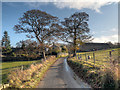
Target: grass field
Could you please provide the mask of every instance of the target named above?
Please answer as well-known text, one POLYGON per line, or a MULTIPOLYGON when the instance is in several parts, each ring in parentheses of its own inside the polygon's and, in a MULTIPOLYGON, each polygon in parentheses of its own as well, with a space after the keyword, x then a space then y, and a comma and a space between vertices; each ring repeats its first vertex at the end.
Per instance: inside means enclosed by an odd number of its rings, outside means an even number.
POLYGON ((75 57, 69 57, 68 59, 68 63, 73 70, 78 76, 84 80, 94 88, 120 88, 120 71, 119 73, 120 67, 120 48, 115 48, 117 49, 100 50, 99 51, 85 52, 77 53, 77 56, 75 57), (111 54, 110 56, 110 52, 111 50, 111 54), (88 60, 88 56, 90 57, 88 60), (95 64, 94 62, 95 59, 95 64), (93 54, 94 52, 94 56, 93 54))
POLYGON ((2 67, 0 67, 0 76, 2 76, 2 83, 7 83, 7 76, 11 70, 18 69, 16 68, 21 68, 22 64, 23 65, 26 67, 27 67, 31 64, 34 63, 38 63, 42 61, 40 60, 36 60, 34 61, 21 61, 9 62, 5 62, 1 63, 2 67))
POLYGON ((118 61, 118 57, 120 57, 120 48, 116 48, 118 49, 114 49, 100 50, 96 51, 86 52, 77 53, 77 57, 76 58, 84 62, 92 64, 97 66, 100 67, 107 65, 107 66, 111 64, 111 62, 116 61, 118 61), (111 52, 111 58, 110 55, 110 50, 111 52), (89 59, 87 58, 90 57, 89 59), (94 56, 93 54, 94 52, 94 56))

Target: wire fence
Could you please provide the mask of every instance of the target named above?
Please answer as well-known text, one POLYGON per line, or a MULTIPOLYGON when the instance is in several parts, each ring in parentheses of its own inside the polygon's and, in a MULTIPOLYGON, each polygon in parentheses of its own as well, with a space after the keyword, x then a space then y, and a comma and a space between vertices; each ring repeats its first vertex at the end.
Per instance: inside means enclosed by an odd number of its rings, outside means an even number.
POLYGON ((99 66, 110 65, 111 63, 114 64, 120 64, 120 49, 115 49, 111 50, 106 50, 102 51, 104 50, 98 51, 89 52, 81 53, 77 53, 76 59, 77 58, 79 60, 83 61, 87 63, 90 63, 94 65, 99 65, 97 66, 101 65, 99 66))

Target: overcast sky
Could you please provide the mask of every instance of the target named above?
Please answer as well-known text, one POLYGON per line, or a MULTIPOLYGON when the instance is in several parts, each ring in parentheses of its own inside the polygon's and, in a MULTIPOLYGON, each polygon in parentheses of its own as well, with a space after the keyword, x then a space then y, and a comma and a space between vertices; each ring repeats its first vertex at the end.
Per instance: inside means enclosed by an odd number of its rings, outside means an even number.
POLYGON ((10 35, 11 45, 14 46, 15 46, 18 41, 29 39, 24 35, 26 34, 16 34, 14 30, 13 29, 14 25, 18 23, 18 18, 22 17, 23 13, 29 10, 34 9, 38 9, 42 11, 44 11, 54 16, 60 17, 58 18, 61 20, 62 20, 67 17, 68 17, 74 13, 77 12, 83 12, 83 11, 89 14, 89 25, 90 31, 94 38, 93 42, 106 42, 110 41, 113 42, 113 43, 118 41, 118 4, 118 0, 91 0, 93 1, 87 0, 65 0, 63 3, 63 0, 59 1, 55 0, 24 0, 24 2, 21 1, 23 0, 17 0, 20 2, 12 2, 16 0, 11 0, 11 2, 8 2, 8 0, 2 0, 2 35, 5 30, 8 31, 9 37, 10 35), (40 2, 41 1, 43 2, 40 2))

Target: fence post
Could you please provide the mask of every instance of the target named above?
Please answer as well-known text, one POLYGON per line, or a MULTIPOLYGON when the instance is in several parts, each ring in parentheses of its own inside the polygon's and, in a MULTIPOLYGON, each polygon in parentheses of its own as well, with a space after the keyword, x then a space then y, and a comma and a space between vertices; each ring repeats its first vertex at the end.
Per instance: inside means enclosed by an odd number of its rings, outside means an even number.
POLYGON ((81 59, 81 55, 79 53, 78 59, 80 60, 81 59))
POLYGON ((87 62, 87 60, 86 53, 85 54, 85 58, 87 62))
POLYGON ((78 59, 82 60, 81 53, 79 56, 80 58, 78 59))
POLYGON ((93 51, 93 55, 94 65, 95 63, 95 53, 93 51))
POLYGON ((76 60, 77 58, 77 53, 75 56, 76 60))
POLYGON ((77 56, 77 59, 79 59, 79 53, 77 56))
POLYGON ((23 71, 23 64, 21 67, 21 71, 23 71))
POLYGON ((112 53, 113 52, 109 51, 110 60, 111 60, 112 54, 112 53))
POLYGON ((79 58, 79 53, 78 55, 78 60, 79 58))

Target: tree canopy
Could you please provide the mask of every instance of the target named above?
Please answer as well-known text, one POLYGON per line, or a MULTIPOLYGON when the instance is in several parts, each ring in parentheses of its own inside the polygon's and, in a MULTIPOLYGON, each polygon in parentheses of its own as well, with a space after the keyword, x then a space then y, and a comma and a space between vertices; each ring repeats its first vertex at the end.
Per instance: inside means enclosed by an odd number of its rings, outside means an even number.
POLYGON ((45 43, 46 41, 49 42, 54 39, 55 39, 54 36, 56 36, 62 40, 64 41, 72 44, 74 48, 74 56, 76 52, 77 46, 84 42, 87 42, 91 40, 92 36, 89 34, 90 30, 88 26, 89 15, 87 13, 83 12, 77 13, 79 12, 74 13, 74 14, 67 18, 64 18, 64 22, 63 20, 60 24, 58 18, 47 13, 39 10, 31 10, 26 12, 25 12, 21 18, 19 18, 19 24, 18 24, 14 26, 14 30, 18 33, 28 33, 27 37, 32 38, 34 38, 35 37, 39 42, 43 52, 44 60, 45 58, 45 43))
POLYGON ((7 54, 11 52, 12 51, 10 43, 10 37, 8 36, 8 32, 6 31, 4 31, 4 36, 2 38, 2 45, 3 49, 2 50, 4 54, 7 54))
POLYGON ((64 19, 65 20, 60 23, 62 24, 64 29, 61 31, 62 35, 61 33, 60 39, 66 42, 71 43, 74 47, 74 55, 76 52, 77 46, 81 44, 82 42, 86 42, 90 40, 90 39, 93 37, 89 34, 90 30, 88 26, 89 15, 88 14, 84 12, 80 12, 80 13, 77 12, 75 13, 69 17, 68 18, 64 18, 64 19))
POLYGON ((48 40, 55 35, 54 33, 56 29, 55 30, 55 25, 57 25, 58 18, 47 13, 39 10, 31 10, 26 12, 25 12, 21 18, 19 18, 19 24, 18 24, 14 26, 14 30, 18 33, 28 33, 27 37, 31 38, 35 38, 34 37, 38 40, 40 44, 42 49, 43 49, 44 59, 45 57, 45 49, 44 44, 46 40, 48 40))

